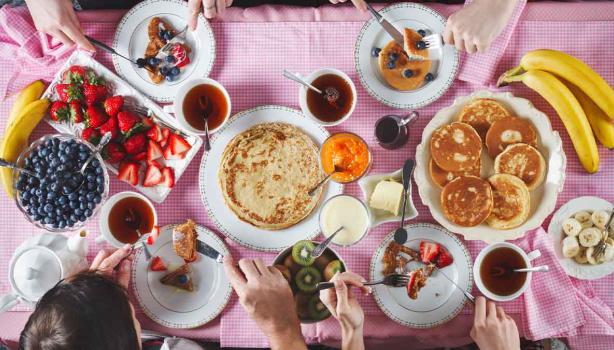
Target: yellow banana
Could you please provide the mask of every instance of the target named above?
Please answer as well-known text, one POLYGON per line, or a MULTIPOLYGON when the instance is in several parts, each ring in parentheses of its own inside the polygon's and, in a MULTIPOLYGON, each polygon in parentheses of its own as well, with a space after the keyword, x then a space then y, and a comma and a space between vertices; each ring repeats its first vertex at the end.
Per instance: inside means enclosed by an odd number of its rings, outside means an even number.
POLYGON ((547 72, 539 70, 530 70, 518 75, 511 75, 501 80, 501 83, 505 84, 513 82, 521 82, 541 95, 556 111, 566 128, 581 163, 585 170, 590 173, 596 172, 599 167, 599 156, 596 142, 584 111, 577 100, 569 89, 558 79, 553 75, 547 72))
POLYGON ((596 137, 602 145, 610 149, 614 148, 614 124, 600 108, 583 92, 577 87, 569 82, 565 82, 566 85, 575 96, 582 107, 591 126, 596 137))
POLYGON ((523 71, 534 70, 542 70, 552 73, 577 86, 588 96, 605 112, 609 119, 614 120, 614 89, 600 76, 590 67, 582 61, 572 56, 560 51, 544 49, 538 49, 526 53, 521 59, 519 66, 509 70, 501 76, 521 74, 523 71))
POLYGON ((13 123, 22 110, 30 103, 34 101, 39 99, 45 90, 45 86, 44 82, 40 80, 36 80, 21 90, 18 94, 14 102, 8 118, 5 130, 8 130, 9 126, 13 123))
MULTIPOLYGON (((32 131, 44 116, 49 106, 49 102, 46 98, 32 102, 23 108, 13 122, 9 126, 0 144, 0 157, 12 162, 16 161, 19 155, 28 144, 29 137, 32 131)), ((0 180, 8 196, 13 197, 13 191, 12 170, 7 168, 2 168, 0 171, 0 180)))

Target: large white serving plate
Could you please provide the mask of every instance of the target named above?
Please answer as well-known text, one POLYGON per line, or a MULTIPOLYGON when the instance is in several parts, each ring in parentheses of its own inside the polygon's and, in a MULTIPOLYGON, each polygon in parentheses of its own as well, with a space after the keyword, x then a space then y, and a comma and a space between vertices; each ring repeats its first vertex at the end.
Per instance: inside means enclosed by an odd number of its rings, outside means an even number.
MULTIPOLYGON (((428 278, 426 285, 420 291, 416 300, 410 300, 405 287, 393 287, 381 285, 374 286, 373 295, 380 309, 391 319, 403 325, 414 328, 432 328, 445 323, 454 318, 462 309, 466 302, 466 296, 440 273, 444 273, 464 290, 471 292, 473 285, 472 262, 471 256, 464 245, 456 236, 439 226, 423 223, 419 223, 406 226, 408 233, 408 240, 405 245, 419 252, 420 241, 433 241, 439 243, 449 251, 454 260, 452 264, 438 271, 434 271, 432 276, 428 278)), ((377 249, 370 265, 370 280, 381 280, 384 276, 382 258, 388 244, 394 240, 394 231, 386 236, 377 249)), ((408 262, 407 270, 412 270, 424 266, 421 262, 408 262)))
MULTIPOLYGON (((177 80, 170 82, 164 81, 158 85, 151 81, 146 71, 119 57, 113 56, 113 64, 118 74, 140 91, 156 101, 167 103, 173 101, 180 86, 185 82, 191 79, 207 77, 211 71, 215 60, 215 40, 212 29, 201 13, 198 17, 198 24, 195 31, 188 30, 186 36, 186 42, 192 50, 189 55, 191 63, 183 68, 177 80)), ((187 2, 179 0, 148 0, 138 4, 126 13, 118 25, 112 46, 118 52, 134 60, 143 57, 149 41, 148 36, 148 26, 151 19, 156 16, 162 18, 173 26, 176 31, 182 30, 187 25, 188 11, 187 2)))
MULTIPOLYGON (((142 94, 103 65, 84 52, 76 50, 67 60, 57 73, 42 97, 53 101, 59 99, 55 87, 62 79, 62 73, 72 65, 79 65, 90 68, 99 76, 103 78, 111 95, 123 95, 127 106, 143 107, 152 111, 155 116, 169 126, 172 131, 180 131, 187 136, 186 140, 192 147, 187 153, 185 159, 165 160, 165 164, 173 168, 175 176, 175 183, 178 183, 179 179, 200 149, 203 142, 200 137, 182 129, 173 117, 164 112, 158 105, 142 94)), ((172 189, 164 186, 145 187, 141 185, 132 186, 155 202, 162 203, 170 193, 172 189)), ((73 124, 52 121, 47 114, 45 119, 53 128, 60 132, 79 136, 83 127, 83 123, 73 124)), ((117 166, 105 161, 106 166, 114 174, 118 173, 117 166)), ((139 179, 143 178, 145 169, 140 169, 139 179)))
MULTIPOLYGON (((433 102, 443 95, 451 85, 455 78, 459 67, 459 54, 454 46, 446 45, 439 49, 429 49, 429 56, 433 61, 431 71, 436 77, 434 81, 425 84, 421 87, 412 91, 399 91, 389 86, 381 76, 377 57, 371 57, 371 50, 375 47, 381 48, 388 44, 392 39, 375 20, 371 19, 364 25, 359 33, 355 47, 354 55, 355 65, 361 83, 370 95, 382 103, 392 107, 399 108, 412 109, 422 107, 433 102)), ((379 13, 402 33, 404 28, 411 28, 415 30, 423 29, 429 33, 436 33, 443 34, 445 28, 446 20, 443 16, 431 8, 416 3, 400 3, 383 8, 379 13)))
MULTIPOLYGON (((321 146, 329 134, 323 127, 313 120, 304 116, 300 111, 286 107, 280 106, 265 105, 241 112, 232 117, 227 124, 215 133, 211 140, 211 151, 205 153, 202 159, 199 176, 199 186, 202 199, 209 215, 221 232, 236 242, 251 249, 273 252, 282 250, 300 240, 313 238, 318 235, 320 231, 317 213, 319 206, 305 219, 291 227, 275 231, 264 230, 251 225, 239 219, 226 205, 218 181, 218 171, 226 145, 237 135, 253 126, 264 123, 277 122, 282 122, 294 125, 311 137, 317 145, 321 146)), ((333 196, 342 193, 343 186, 330 181, 325 187, 319 203, 333 196)))
MULTIPOLYGON (((531 102, 525 99, 516 97, 509 93, 495 93, 484 90, 466 96, 457 98, 452 106, 447 107, 439 111, 423 130, 422 139, 416 150, 416 170, 414 174, 421 200, 429 209, 434 219, 451 232, 462 234, 467 240, 480 240, 490 243, 516 239, 523 236, 527 231, 539 227, 546 218, 555 208, 558 194, 562 191, 565 177, 566 157, 562 147, 562 142, 558 132, 553 130, 548 116, 534 107, 531 102), (507 230, 497 230, 484 223, 474 227, 464 227, 451 222, 445 216, 441 207, 440 196, 442 190, 432 182, 429 172, 429 161, 431 157, 429 145, 432 133, 440 127, 455 121, 463 106, 474 98, 489 98, 497 100, 509 108, 511 112, 518 116, 529 120, 533 123, 538 135, 538 149, 546 160, 547 172, 544 183, 536 189, 531 192, 531 209, 527 221, 519 227, 507 230)), ((482 178, 487 178, 494 173, 493 166, 494 160, 488 157, 484 148, 482 159, 482 178)))
POLYGON ((567 258, 563 256, 562 249, 562 241, 566 236, 562 229, 562 225, 563 221, 580 211, 587 211, 592 212, 600 210, 612 211, 614 207, 613 204, 599 197, 586 196, 576 198, 571 200, 559 208, 553 216, 548 228, 548 232, 553 241, 554 250, 560 264, 568 275, 579 279, 590 280, 598 279, 608 275, 614 272, 614 261, 607 262, 595 265, 577 263, 573 258, 567 258))
MULTIPOLYGON (((195 262, 190 263, 195 288, 193 292, 184 291, 174 287, 161 284, 160 280, 168 271, 152 271, 148 268, 150 263, 145 259, 142 249, 138 249, 134 259, 132 273, 132 283, 136 298, 147 316, 161 325, 171 328, 194 328, 202 325, 214 319, 224 308, 230 299, 232 288, 221 263, 203 255, 199 254, 195 262)), ((161 229, 161 235, 149 249, 152 255, 161 257, 172 271, 184 264, 184 260, 173 253, 172 232, 176 225, 167 225, 161 229)), ((212 247, 225 256, 230 252, 219 237, 205 227, 197 225, 198 239, 212 247)))

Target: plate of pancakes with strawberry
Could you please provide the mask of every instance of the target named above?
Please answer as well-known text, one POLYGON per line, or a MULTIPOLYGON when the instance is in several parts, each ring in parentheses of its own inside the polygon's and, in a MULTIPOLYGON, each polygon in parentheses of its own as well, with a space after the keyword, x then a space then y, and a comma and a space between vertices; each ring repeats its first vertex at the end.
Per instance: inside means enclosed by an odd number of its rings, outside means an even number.
POLYGON ((421 200, 429 209, 433 217, 445 228, 470 240, 482 240, 489 243, 519 238, 527 231, 538 227, 555 208, 558 195, 564 186, 566 159, 559 134, 553 130, 548 117, 532 105, 528 100, 516 97, 509 93, 494 93, 484 90, 456 99, 453 105, 439 111, 424 129, 421 142, 416 149, 416 165, 415 178, 421 200))

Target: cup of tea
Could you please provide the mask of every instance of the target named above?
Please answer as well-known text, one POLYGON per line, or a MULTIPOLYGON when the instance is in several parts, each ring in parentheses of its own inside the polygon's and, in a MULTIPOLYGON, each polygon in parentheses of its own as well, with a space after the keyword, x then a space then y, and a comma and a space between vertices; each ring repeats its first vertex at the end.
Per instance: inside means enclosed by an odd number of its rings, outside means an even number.
POLYGON ((218 82, 209 78, 201 78, 188 81, 179 88, 173 105, 164 107, 164 111, 174 113, 176 119, 182 128, 195 134, 201 135, 205 135, 205 116, 207 116, 207 122, 209 133, 213 133, 224 125, 230 116, 231 108, 231 101, 228 93, 224 87, 218 82))
POLYGON ((299 104, 303 113, 320 124, 326 126, 333 126, 341 123, 350 117, 353 112, 356 105, 356 99, 357 95, 355 86, 348 75, 339 70, 331 68, 324 68, 313 72, 303 80, 320 90, 322 94, 301 85, 299 92, 299 104))
POLYGON ((151 232, 157 223, 157 214, 153 205, 149 199, 140 193, 129 191, 117 193, 107 200, 101 210, 99 221, 99 226, 101 235, 96 238, 96 242, 99 243, 106 241, 113 246, 119 248, 127 244, 133 244, 138 241, 141 236, 151 232))
POLYGON ((513 244, 506 242, 502 242, 487 246, 478 255, 475 261, 473 269, 475 282, 480 292, 489 299, 496 301, 509 301, 515 299, 524 293, 531 283, 532 272, 514 272, 514 269, 532 268, 531 262, 542 255, 539 250, 535 250, 527 254, 524 250, 513 244))
POLYGON ((378 144, 385 149, 393 150, 401 147, 408 141, 409 135, 408 125, 416 119, 419 115, 417 111, 414 111, 405 117, 393 115, 387 115, 380 118, 376 121, 374 135, 378 144))

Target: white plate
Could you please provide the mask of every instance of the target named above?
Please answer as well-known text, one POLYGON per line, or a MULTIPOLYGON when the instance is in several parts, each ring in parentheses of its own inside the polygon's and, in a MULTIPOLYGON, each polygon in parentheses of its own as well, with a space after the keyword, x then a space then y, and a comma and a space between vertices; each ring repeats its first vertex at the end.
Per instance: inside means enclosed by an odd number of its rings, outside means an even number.
MULTIPOLYGON (((392 39, 375 20, 371 18, 362 28, 358 36, 354 52, 355 66, 362 85, 373 97, 382 103, 395 108, 413 109, 425 106, 433 102, 443 95, 451 85, 456 76, 459 65, 459 54, 455 47, 445 44, 441 49, 429 50, 429 55, 433 62, 430 72, 434 74, 436 79, 413 91, 401 91, 394 89, 387 84, 381 76, 378 63, 378 58, 371 56, 371 50, 375 47, 381 48, 388 44, 392 39)), ((411 28, 415 30, 423 29, 429 33, 438 33, 443 34, 446 22, 445 18, 433 9, 425 6, 413 3, 400 3, 383 8, 379 13, 400 31, 404 28, 411 28)))
MULTIPOLYGON (((223 310, 230 298, 232 290, 230 283, 223 269, 223 265, 212 259, 199 254, 197 260, 190 264, 195 288, 193 292, 184 291, 174 287, 161 284, 160 279, 169 272, 181 266, 185 262, 174 253, 172 246, 172 230, 177 225, 167 225, 162 228, 160 236, 149 249, 153 256, 160 256, 169 267, 169 271, 151 271, 141 248, 136 253, 132 271, 132 281, 135 295, 145 314, 160 325, 171 328, 194 328, 202 325, 214 319, 223 310)), ((198 239, 214 248, 223 255, 229 255, 229 251, 220 238, 203 226, 197 225, 198 239)))
MULTIPOLYGON (((294 125, 311 137, 319 147, 330 134, 320 125, 311 119, 304 116, 300 111, 286 107, 269 105, 258 107, 241 112, 232 117, 227 124, 215 133, 211 141, 212 150, 204 154, 202 159, 199 176, 199 184, 201 196, 209 216, 220 230, 224 234, 236 242, 251 249, 273 252, 282 250, 300 240, 313 238, 320 233, 317 211, 318 207, 305 219, 293 226, 282 230, 274 231, 264 230, 251 225, 241 220, 226 206, 218 181, 217 174, 225 147, 235 136, 255 125, 273 122, 282 122, 294 125)), ((344 186, 330 181, 324 188, 325 191, 320 199, 320 203, 333 196, 342 193, 344 186)))
MULTIPOLYGON (((406 287, 392 287, 381 285, 376 285, 373 290, 374 297, 381 310, 391 319, 403 325, 414 328, 432 328, 443 324, 451 320, 461 311, 465 304, 466 298, 463 293, 447 280, 440 272, 444 273, 466 291, 471 292, 473 285, 472 262, 471 256, 466 248, 458 238, 440 226, 424 223, 419 223, 406 226, 408 233, 408 240, 405 245, 418 251, 421 241, 434 241, 445 247, 450 253, 454 260, 453 264, 433 273, 428 279, 426 286, 421 289, 416 300, 410 299, 406 291, 406 287)), ((386 248, 393 239, 394 232, 390 232, 380 244, 373 257, 370 266, 370 280, 378 280, 384 278, 382 258, 386 248)), ((415 262, 410 262, 407 266, 408 271, 425 265, 415 262)))
MULTIPOLYGON (((121 95, 132 105, 144 107, 152 111, 158 118, 169 126, 175 131, 181 131, 187 135, 186 141, 192 146, 184 159, 170 160, 164 160, 164 164, 173 168, 175 176, 175 184, 179 179, 200 149, 203 142, 200 137, 182 129, 178 124, 175 119, 167 114, 156 104, 131 86, 107 68, 82 51, 76 50, 67 60, 57 73, 41 98, 53 100, 59 100, 54 87, 62 80, 62 73, 72 65, 79 65, 90 68, 99 76, 103 78, 112 95, 121 95)), ((139 185, 133 187, 156 203, 162 203, 173 189, 162 186, 146 187, 139 185)), ((47 114, 46 121, 57 131, 79 136, 83 126, 82 122, 71 127, 68 123, 53 122, 47 114)), ((119 170, 109 162, 104 163, 112 173, 117 174, 119 170)), ((141 167, 139 179, 143 179, 145 169, 141 167)))
MULTIPOLYGON (((115 69, 118 74, 140 91, 156 101, 167 103, 173 101, 177 93, 179 87, 184 82, 194 78, 207 77, 211 71, 215 60, 215 40, 212 29, 201 13, 198 17, 198 25, 195 31, 187 30, 186 41, 192 50, 189 55, 191 63, 182 69, 178 79, 172 82, 163 81, 159 84, 154 84, 150 79, 146 70, 140 69, 135 65, 120 57, 112 56, 115 69)), ((138 4, 126 13, 118 25, 112 46, 117 52, 135 60, 144 56, 144 53, 149 41, 147 32, 149 23, 152 17, 160 17, 171 24, 175 30, 179 31, 184 28, 187 23, 188 11, 187 2, 178 0, 148 0, 138 4)))
MULTIPOLYGON (((491 243, 507 240, 512 240, 523 236, 527 231, 539 227, 548 215, 555 209, 558 194, 562 191, 565 177, 566 157, 562 147, 562 142, 558 132, 554 131, 547 116, 542 112, 538 110, 526 99, 516 97, 509 93, 495 93, 484 90, 466 96, 457 98, 452 106, 447 107, 439 111, 423 130, 422 139, 416 150, 416 169, 414 175, 417 184, 420 197, 424 205, 428 206, 431 213, 435 220, 452 232, 462 234, 467 240, 480 240, 491 243), (436 129, 457 120, 457 117, 463 106, 474 98, 489 98, 498 100, 518 116, 529 120, 533 123, 538 135, 538 149, 546 160, 547 172, 544 183, 536 189, 531 192, 531 209, 527 221, 519 227, 507 230, 497 230, 484 223, 474 227, 464 227, 453 223, 446 218, 441 207, 440 200, 441 189, 432 182, 429 172, 430 149, 429 145, 431 136, 436 129)), ((494 173, 493 165, 494 161, 486 155, 485 150, 482 155, 482 178, 487 178, 494 173)))
MULTIPOLYGON (((401 215, 394 215, 387 211, 370 207, 369 202, 375 188, 378 183, 383 180, 394 180, 397 182, 402 183, 402 168, 392 173, 370 175, 360 179, 358 183, 363 193, 365 203, 370 213, 371 221, 371 228, 376 227, 384 223, 402 220, 401 219, 401 215)), ((418 216, 418 212, 413 203, 412 198, 412 185, 410 180, 407 196, 407 200, 405 212, 405 219, 410 220, 418 216)))
POLYGON ((584 264, 579 264, 572 258, 567 258, 562 255, 562 241, 566 236, 562 229, 562 224, 565 219, 572 217, 575 213, 586 210, 591 212, 599 210, 611 211, 614 206, 613 204, 599 197, 586 196, 573 199, 562 206, 555 212, 548 227, 548 232, 553 241, 554 250, 560 264, 568 275, 579 279, 588 280, 598 279, 608 275, 614 272, 614 261, 604 263, 596 265, 584 264))

